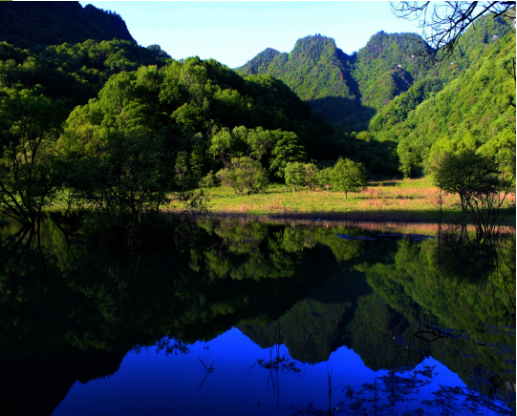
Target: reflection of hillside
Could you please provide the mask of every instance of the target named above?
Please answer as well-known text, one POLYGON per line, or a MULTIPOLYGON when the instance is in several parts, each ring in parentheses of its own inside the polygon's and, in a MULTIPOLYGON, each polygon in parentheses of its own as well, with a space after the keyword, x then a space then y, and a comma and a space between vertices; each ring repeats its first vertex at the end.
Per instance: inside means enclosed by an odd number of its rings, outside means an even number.
MULTIPOLYGON (((472 368, 482 368, 485 374, 502 374, 508 367, 508 355, 491 346, 514 344, 514 336, 498 331, 486 331, 486 322, 514 326, 513 300, 509 293, 514 293, 515 280, 501 277, 515 275, 512 271, 512 239, 499 243, 508 253, 503 255, 506 259, 498 270, 478 260, 484 270, 458 266, 458 251, 440 252, 435 239, 422 243, 400 238, 384 244, 340 240, 334 233, 320 230, 297 229, 298 241, 307 241, 303 234, 311 234, 312 239, 331 249, 335 259, 341 262, 341 268, 336 267, 332 277, 316 290, 309 292, 306 298, 297 302, 285 315, 268 325, 247 323, 238 327, 261 347, 267 347, 284 342, 294 359, 312 363, 326 360, 332 351, 343 345, 347 345, 360 355, 364 363, 371 369, 392 369, 421 362, 427 356, 432 356, 460 375, 467 384, 471 383, 472 368), (412 335, 421 330, 427 330, 424 324, 437 328, 456 328, 465 331, 457 335, 439 337, 431 343, 412 335), (457 274, 459 269, 471 277, 464 278, 457 274), (371 294, 364 278, 375 292, 371 294), (469 340, 472 335, 478 342, 469 340)), ((502 384, 509 378, 501 375, 502 384)))
POLYGON ((275 322, 267 324, 243 324, 238 326, 242 332, 263 348, 272 346, 279 343, 285 343, 292 358, 303 362, 314 363, 326 361, 334 350, 343 345, 346 340, 346 331, 349 320, 353 317, 358 297, 370 292, 363 278, 352 275, 334 276, 315 290, 310 292, 308 297, 299 301, 288 311, 275 322))
POLYGON ((366 297, 359 299, 357 309, 348 329, 350 334, 350 348, 360 355, 365 365, 374 370, 387 369, 392 369, 409 365, 412 366, 421 362, 424 357, 422 353, 414 349, 410 351, 396 339, 402 335, 407 335, 408 321, 399 313, 394 310, 378 295, 372 294, 366 297))
POLYGON ((412 323, 417 323, 421 330, 423 324, 429 324, 436 328, 455 328, 456 337, 439 339, 426 345, 411 338, 427 354, 431 355, 457 373, 467 384, 471 384, 472 368, 479 368, 485 374, 496 374, 503 380, 510 381, 514 375, 509 376, 507 371, 515 353, 501 353, 499 346, 515 345, 515 334, 490 327, 490 323, 515 328, 515 236, 509 239, 499 241, 499 258, 493 267, 489 267, 478 257, 485 254, 494 261, 494 253, 486 253, 487 248, 476 252, 476 261, 465 261, 465 246, 438 246, 436 241, 429 241, 419 244, 406 240, 399 240, 397 252, 392 260, 361 266, 371 287, 393 308, 402 314, 412 323))
POLYGON ((74 383, 78 381, 84 384, 91 380, 107 377, 117 372, 123 357, 100 351, 82 351, 74 349, 68 349, 49 356, 35 356, 20 358, 0 359, 0 365, 2 369, 2 381, 0 388, 1 409, 3 414, 34 415, 49 415, 64 398, 74 383))
POLYGON ((279 343, 285 344, 292 358, 303 362, 314 363, 326 361, 332 352, 344 345, 354 350, 368 367, 374 370, 389 369, 418 364, 427 355, 423 351, 428 346, 423 342, 415 342, 419 347, 409 350, 400 341, 400 336, 408 334, 409 323, 402 314, 395 311, 380 297, 372 293, 364 278, 358 273, 350 273, 344 277, 333 277, 306 298, 297 302, 286 314, 277 320, 268 324, 242 324, 237 327, 260 347, 267 348, 279 343), (336 300, 339 295, 341 300, 336 300))

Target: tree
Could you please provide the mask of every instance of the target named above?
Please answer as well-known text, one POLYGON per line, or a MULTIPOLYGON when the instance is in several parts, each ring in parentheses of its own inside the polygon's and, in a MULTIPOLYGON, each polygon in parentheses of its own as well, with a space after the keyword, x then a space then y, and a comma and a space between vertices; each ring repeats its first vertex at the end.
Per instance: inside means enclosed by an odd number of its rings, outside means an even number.
POLYGON ((234 189, 235 194, 239 195, 256 193, 263 189, 267 184, 267 173, 260 163, 248 157, 241 157, 239 158, 232 158, 230 168, 225 168, 217 172, 216 176, 223 186, 228 186, 234 189))
POLYGON ((411 176, 412 170, 417 163, 418 158, 408 142, 408 140, 402 139, 399 143, 397 147, 397 153, 399 157, 400 163, 399 169, 403 174, 404 178, 408 178, 411 176))
POLYGON ((293 192, 296 192, 296 187, 300 187, 304 185, 306 180, 306 170, 304 164, 300 162, 289 162, 286 166, 284 171, 286 184, 292 186, 293 192))
POLYGON ((493 159, 485 157, 472 150, 467 150, 457 154, 446 154, 434 169, 434 179, 436 186, 448 193, 456 193, 460 196, 462 211, 469 213, 479 236, 490 235, 497 233, 502 208, 508 194, 515 191, 515 172, 510 173, 499 171, 493 159))
POLYGON ((61 103, 57 102, 38 94, 34 91, 24 89, 20 91, 5 88, 0 91, 0 212, 25 224, 35 224, 41 215, 42 209, 50 204, 52 198, 61 185, 54 162, 54 148, 60 129, 61 103))
POLYGON ((310 164, 305 164, 305 173, 306 171, 305 185, 311 189, 312 189, 317 185, 318 181, 318 175, 319 171, 316 165, 312 163, 308 163, 310 164))
POLYGON ((456 154, 446 153, 438 163, 436 167, 431 168, 434 178, 434 184, 439 188, 447 193, 459 195, 461 204, 462 211, 467 213, 468 202, 476 192, 480 191, 484 184, 487 177, 497 172, 494 165, 490 163, 487 159, 480 156, 473 150, 467 150, 456 154))
POLYGON ((337 162, 332 171, 332 176, 331 176, 333 187, 345 193, 345 199, 347 199, 348 192, 359 192, 366 188, 366 172, 364 167, 361 163, 356 163, 349 159, 344 159, 340 157, 337 162))
POLYGON ((305 152, 303 146, 300 146, 298 136, 292 132, 282 132, 281 129, 273 132, 277 139, 276 143, 272 151, 272 159, 270 165, 271 172, 276 170, 275 175, 283 178, 286 165, 290 162, 297 162, 302 161, 305 157, 305 152))
POLYGON ((332 183, 332 173, 333 169, 329 167, 328 167, 319 171, 317 175, 317 179, 319 186, 328 190, 332 183))
POLYGON ((424 2, 404 1, 391 3, 392 10, 397 16, 409 20, 417 20, 424 33, 424 40, 433 48, 427 50, 424 59, 424 63, 430 63, 450 58, 453 53, 463 32, 470 26, 489 13, 495 18, 504 16, 510 20, 515 20, 515 1, 456 1, 434 2, 428 1, 424 2))
POLYGON ((248 130, 245 140, 249 148, 249 155, 259 161, 269 152, 272 146, 273 142, 273 137, 270 131, 266 130, 265 131, 262 127, 258 127, 254 130, 248 130))

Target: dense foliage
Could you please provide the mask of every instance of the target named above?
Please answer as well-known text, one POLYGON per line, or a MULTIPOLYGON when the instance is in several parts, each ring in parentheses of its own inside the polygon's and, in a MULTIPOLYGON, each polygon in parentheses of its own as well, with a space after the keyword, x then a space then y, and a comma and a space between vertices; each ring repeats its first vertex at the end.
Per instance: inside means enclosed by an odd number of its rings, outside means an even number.
POLYGON ((242 157, 240 158, 233 158, 229 168, 225 168, 219 171, 216 175, 222 185, 228 186, 234 189, 236 195, 250 194, 258 192, 265 188, 268 182, 267 173, 260 163, 248 157, 242 157))
POLYGON ((156 66, 142 67, 135 72, 125 72, 112 76, 99 93, 98 98, 90 100, 87 105, 76 107, 69 117, 57 146, 57 156, 63 169, 64 186, 71 190, 73 200, 114 213, 132 215, 158 210, 169 203, 173 192, 184 192, 195 188, 199 180, 209 173, 221 170, 218 175, 219 180, 235 189, 238 194, 258 192, 270 179, 283 178, 285 166, 290 162, 304 160, 308 151, 332 139, 331 134, 316 136, 316 132, 330 130, 324 122, 317 124, 311 121, 309 108, 282 83, 269 76, 259 75, 245 80, 226 67, 212 60, 203 61, 198 58, 189 58, 183 62, 173 61, 160 69, 156 66))
POLYGON ((100 10, 91 5, 83 7, 77 2, 73 1, 67 2, 47 2, 30 1, 22 3, 11 2, 3 4, 0 15, 0 39, 21 48, 40 49, 50 45, 59 45, 65 43, 82 43, 89 39, 99 41, 117 39, 134 42, 122 18, 117 14, 100 10))
POLYGON ((515 79, 508 71, 508 63, 515 58, 515 34, 509 34, 494 44, 478 63, 466 72, 446 85, 443 90, 435 94, 429 89, 429 98, 408 111, 411 107, 411 91, 395 100, 376 118, 372 122, 372 131, 375 137, 381 140, 393 140, 399 142, 399 155, 402 163, 412 169, 421 165, 430 166, 437 155, 446 152, 450 153, 465 149, 478 150, 486 155, 501 160, 501 165, 506 165, 509 170, 515 157, 515 79), (403 152, 412 152, 414 156, 403 161, 403 152), (390 122, 394 119, 401 120, 397 123, 390 122))
MULTIPOLYGON (((433 79, 432 93, 438 91, 442 85, 454 79, 479 60, 492 44, 496 42, 512 29, 504 19, 487 16, 466 32, 459 41, 457 50, 451 60, 435 66, 423 66, 426 54, 431 52, 430 47, 416 34, 388 34, 382 31, 373 36, 364 48, 350 56, 342 52, 336 45, 333 39, 319 35, 311 36, 298 40, 294 48, 289 54, 267 49, 259 54, 245 65, 235 70, 242 74, 268 73, 282 80, 296 92, 300 98, 309 102, 313 110, 322 114, 336 126, 341 127, 350 132, 366 130, 372 117, 392 101, 395 97, 408 90, 419 81, 433 79)), ((423 101, 426 87, 420 84, 410 101, 417 104, 423 101)))

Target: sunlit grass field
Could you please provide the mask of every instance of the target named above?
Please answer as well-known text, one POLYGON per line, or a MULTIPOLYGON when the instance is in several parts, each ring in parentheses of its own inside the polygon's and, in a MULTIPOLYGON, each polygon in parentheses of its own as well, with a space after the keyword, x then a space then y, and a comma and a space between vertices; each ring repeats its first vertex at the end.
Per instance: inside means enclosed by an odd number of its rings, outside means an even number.
MULTIPOLYGON (((410 180, 393 180, 381 182, 370 182, 367 189, 360 193, 349 193, 346 200, 343 193, 325 190, 301 190, 293 193, 290 187, 279 185, 272 185, 260 194, 236 196, 231 188, 223 187, 204 189, 212 213, 305 217, 319 216, 327 217, 339 217, 362 220, 438 221, 440 217, 444 222, 458 219, 462 216, 458 195, 440 194, 440 190, 433 185, 430 177, 410 180)), ((515 210, 509 210, 504 223, 515 224, 515 210)), ((508 206, 515 202, 515 195, 507 196, 508 206)))

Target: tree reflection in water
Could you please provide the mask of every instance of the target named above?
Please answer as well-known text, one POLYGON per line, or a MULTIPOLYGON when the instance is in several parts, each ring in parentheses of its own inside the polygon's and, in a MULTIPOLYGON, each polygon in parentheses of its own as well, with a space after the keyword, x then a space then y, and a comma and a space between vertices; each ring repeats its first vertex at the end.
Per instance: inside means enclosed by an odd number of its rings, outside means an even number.
MULTIPOLYGON (((105 354, 106 373, 111 375, 125 353, 153 347, 168 354, 188 354, 190 343, 211 339, 235 326, 262 348, 271 348, 271 357, 254 363, 267 370, 279 404, 279 374, 300 372, 299 363, 326 362, 333 351, 343 346, 353 349, 370 369, 389 371, 361 388, 351 386, 342 392, 341 403, 333 407, 331 394, 327 411, 310 406, 295 409, 296 414, 387 414, 425 414, 435 407, 443 412, 479 411, 492 408, 496 413, 515 412, 515 235, 491 240, 468 235, 465 230, 442 232, 438 239, 420 239, 343 227, 284 226, 226 220, 164 223, 152 219, 144 231, 128 234, 109 227, 109 220, 86 224, 78 217, 61 224, 59 219, 47 218, 36 231, 6 223, 0 234, 0 360, 22 364, 32 356, 82 357, 83 361, 99 359, 93 352, 105 354), (432 397, 415 404, 412 410, 401 410, 414 393, 433 380, 433 372, 416 366, 430 355, 447 366, 467 384, 467 388, 442 387, 432 397), (289 356, 280 354, 279 344, 287 345, 289 356)), ((74 377, 87 380, 101 376, 103 371, 88 373, 79 367, 74 377)), ((55 361, 54 374, 66 374, 58 368, 71 367, 65 359, 55 361)), ((5 397, 18 401, 15 383, 5 397)), ((328 370, 330 393, 332 376, 328 370)))

